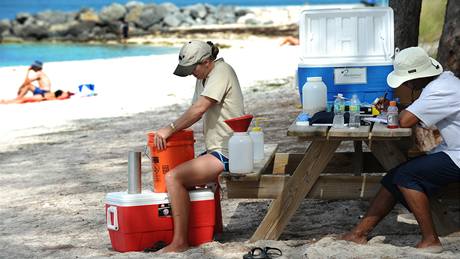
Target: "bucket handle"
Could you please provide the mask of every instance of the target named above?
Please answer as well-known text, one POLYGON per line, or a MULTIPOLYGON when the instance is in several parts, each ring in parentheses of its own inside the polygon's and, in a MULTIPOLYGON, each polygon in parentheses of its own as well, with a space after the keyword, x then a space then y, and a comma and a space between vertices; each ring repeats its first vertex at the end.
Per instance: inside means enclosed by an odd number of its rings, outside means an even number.
MULTIPOLYGON (((167 147, 177 146, 184 145, 194 144, 195 141, 174 141, 176 142, 168 143, 167 142, 167 147)), ((144 145, 144 152, 143 152, 146 157, 151 161, 152 161, 152 159, 150 151, 149 145, 144 145)))
POLYGON ((143 152, 145 156, 150 160, 148 161, 152 161, 151 155, 150 153, 150 149, 148 145, 144 145, 144 152, 143 152))
POLYGON ((119 230, 118 221, 117 211, 117 207, 113 206, 111 206, 107 208, 107 214, 106 212, 107 218, 107 228, 110 230, 118 231, 119 230), (111 214, 113 214, 113 224, 111 218, 111 214))

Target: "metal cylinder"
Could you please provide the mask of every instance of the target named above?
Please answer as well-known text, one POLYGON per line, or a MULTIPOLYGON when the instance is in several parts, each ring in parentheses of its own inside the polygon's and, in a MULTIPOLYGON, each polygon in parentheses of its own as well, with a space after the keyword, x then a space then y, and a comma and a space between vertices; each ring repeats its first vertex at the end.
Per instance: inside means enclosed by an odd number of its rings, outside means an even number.
POLYGON ((128 156, 128 194, 134 194, 141 193, 141 152, 137 151, 129 151, 128 156))

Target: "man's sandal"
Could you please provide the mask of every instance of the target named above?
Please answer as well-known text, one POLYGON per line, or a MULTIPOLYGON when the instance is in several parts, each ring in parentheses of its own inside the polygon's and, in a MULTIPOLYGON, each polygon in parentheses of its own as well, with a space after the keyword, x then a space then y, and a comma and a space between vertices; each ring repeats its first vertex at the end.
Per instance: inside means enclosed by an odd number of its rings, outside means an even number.
POLYGON ((276 258, 282 255, 282 251, 281 250, 277 248, 267 247, 262 248, 258 247, 255 247, 249 252, 243 256, 243 259, 267 259, 276 258))

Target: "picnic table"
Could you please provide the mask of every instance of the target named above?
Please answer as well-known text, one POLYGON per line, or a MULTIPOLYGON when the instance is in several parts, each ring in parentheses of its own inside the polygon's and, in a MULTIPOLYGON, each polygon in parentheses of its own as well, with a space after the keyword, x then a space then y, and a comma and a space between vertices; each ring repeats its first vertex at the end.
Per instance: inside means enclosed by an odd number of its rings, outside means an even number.
MULTIPOLYGON (((241 177, 235 178, 228 174, 223 176, 227 180, 228 198, 274 198, 264 218, 251 238, 252 242, 263 239, 277 240, 291 218, 299 207, 304 198, 360 198, 373 196, 378 188, 381 176, 371 176, 361 175, 364 165, 368 159, 362 151, 362 141, 368 145, 374 160, 379 161, 385 172, 406 161, 406 157, 397 145, 398 141, 411 138, 412 130, 407 128, 388 129, 386 125, 378 123, 353 129, 349 128, 333 128, 326 126, 298 126, 294 121, 287 131, 287 135, 295 137, 309 145, 304 154, 300 155, 292 175, 277 174, 265 175, 259 168, 249 178, 241 177), (342 141, 353 141, 354 145, 352 176, 320 175, 330 163, 334 163, 332 158, 337 155, 336 151, 342 141)), ((436 201, 432 201, 432 216, 439 234, 445 234, 453 232, 453 226, 451 222, 446 216, 446 208, 436 201)), ((276 149, 270 148, 266 147, 266 154, 272 158, 276 149)), ((279 170, 272 160, 273 172, 279 170)), ((263 164, 263 168, 267 168, 268 159, 263 164)), ((290 157, 283 154, 284 160, 290 157)), ((283 166, 288 162, 284 161, 283 166)))

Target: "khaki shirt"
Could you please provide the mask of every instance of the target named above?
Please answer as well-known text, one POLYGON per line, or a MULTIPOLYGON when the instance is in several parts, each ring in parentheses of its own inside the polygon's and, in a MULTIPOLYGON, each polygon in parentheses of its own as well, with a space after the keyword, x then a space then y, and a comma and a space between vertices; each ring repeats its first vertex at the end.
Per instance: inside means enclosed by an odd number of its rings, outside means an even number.
POLYGON ((195 92, 193 102, 197 100, 199 96, 206 96, 218 102, 210 107, 204 115, 203 127, 205 143, 207 152, 217 151, 228 157, 228 141, 233 133, 232 129, 223 121, 244 115, 244 105, 242 93, 237 76, 232 67, 225 62, 222 58, 215 61, 214 67, 207 77, 203 86, 203 80, 197 80, 195 88, 195 92))

